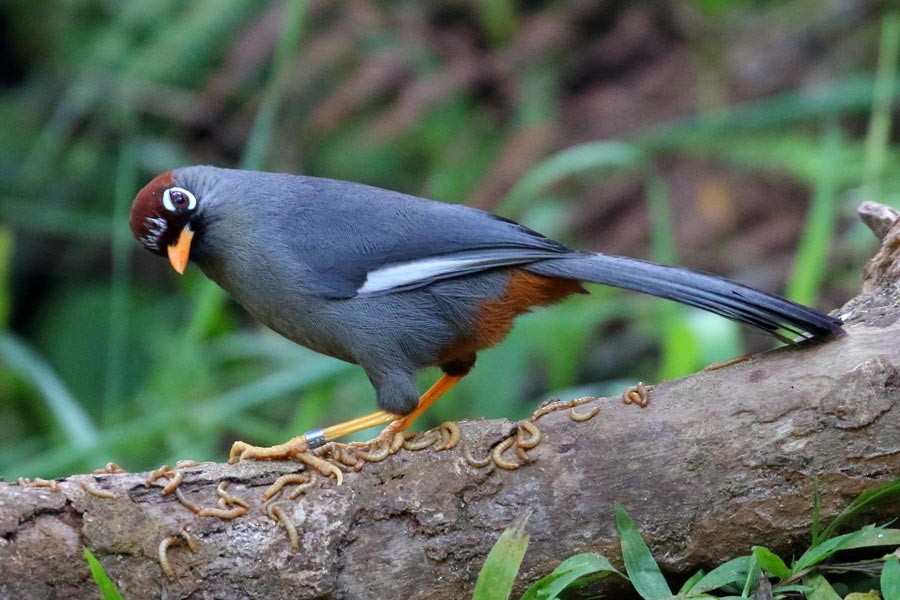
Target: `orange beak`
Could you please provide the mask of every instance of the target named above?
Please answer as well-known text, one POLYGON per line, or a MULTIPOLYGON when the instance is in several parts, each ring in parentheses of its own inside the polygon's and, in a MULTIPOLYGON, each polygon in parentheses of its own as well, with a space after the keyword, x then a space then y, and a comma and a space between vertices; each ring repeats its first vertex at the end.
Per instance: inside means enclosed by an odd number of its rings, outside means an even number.
POLYGON ((168 246, 168 255, 172 268, 180 274, 183 274, 187 266, 190 256, 191 243, 195 233, 190 229, 190 225, 186 225, 180 233, 177 242, 173 245, 168 246))

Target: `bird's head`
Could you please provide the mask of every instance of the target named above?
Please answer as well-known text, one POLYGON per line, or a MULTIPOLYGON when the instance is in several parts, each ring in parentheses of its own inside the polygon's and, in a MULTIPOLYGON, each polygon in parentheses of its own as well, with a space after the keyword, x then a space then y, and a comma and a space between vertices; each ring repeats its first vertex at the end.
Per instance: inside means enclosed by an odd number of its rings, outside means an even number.
POLYGON ((179 180, 178 171, 168 171, 154 178, 138 193, 131 208, 130 225, 133 235, 145 248, 160 256, 167 256, 174 270, 180 274, 184 272, 190 257, 192 242, 200 227, 201 222, 203 199, 197 189, 193 191, 188 184, 179 180))

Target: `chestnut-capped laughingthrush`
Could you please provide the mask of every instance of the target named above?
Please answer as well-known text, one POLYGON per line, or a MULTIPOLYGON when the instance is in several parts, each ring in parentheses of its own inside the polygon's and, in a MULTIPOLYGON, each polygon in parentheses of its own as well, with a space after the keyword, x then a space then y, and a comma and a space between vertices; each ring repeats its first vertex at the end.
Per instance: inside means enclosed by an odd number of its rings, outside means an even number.
POLYGON ((173 268, 181 274, 191 260, 260 322, 298 344, 363 367, 374 387, 380 411, 340 425, 308 433, 270 450, 237 443, 232 453, 235 458, 286 458, 352 431, 395 420, 394 430, 400 430, 470 370, 478 351, 499 344, 509 332, 516 317, 534 307, 553 304, 574 293, 584 293, 583 282, 605 284, 675 300, 770 332, 812 338, 842 333, 841 321, 806 307, 714 275, 622 257, 575 250, 509 220, 466 206, 442 203, 356 183, 311 177, 196 166, 173 170, 157 176, 138 193, 131 210, 130 225, 135 237, 151 252, 168 257, 173 268), (421 399, 413 378, 416 370, 435 364, 446 373, 421 399))

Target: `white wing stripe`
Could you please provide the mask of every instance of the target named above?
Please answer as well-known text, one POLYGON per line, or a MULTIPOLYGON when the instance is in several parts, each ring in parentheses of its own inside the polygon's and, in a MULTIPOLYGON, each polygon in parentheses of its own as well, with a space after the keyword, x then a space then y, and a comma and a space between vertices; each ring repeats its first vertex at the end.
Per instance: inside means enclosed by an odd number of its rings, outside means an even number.
POLYGON ((462 253, 426 258, 383 266, 368 272, 365 282, 356 292, 357 296, 373 295, 399 289, 406 289, 438 279, 468 274, 490 268, 520 264, 557 257, 554 253, 529 251, 518 249, 493 249, 489 251, 481 251, 462 253))
POLYGON ((428 258, 379 268, 369 272, 363 285, 357 290, 357 294, 364 295, 377 293, 408 285, 444 274, 456 272, 474 266, 485 263, 484 256, 476 258, 472 257, 448 257, 428 258))

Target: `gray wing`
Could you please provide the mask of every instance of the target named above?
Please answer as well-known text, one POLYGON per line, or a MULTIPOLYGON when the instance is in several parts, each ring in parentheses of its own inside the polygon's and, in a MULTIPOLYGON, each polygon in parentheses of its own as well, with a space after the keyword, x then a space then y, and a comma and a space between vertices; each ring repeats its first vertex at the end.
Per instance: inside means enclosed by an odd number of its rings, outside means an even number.
POLYGON ((512 221, 466 206, 441 203, 364 185, 326 179, 297 177, 301 196, 294 207, 303 223, 303 233, 291 238, 292 249, 316 276, 304 285, 315 293, 332 298, 380 295, 419 288, 440 280, 467 275, 494 268, 524 264, 572 254, 572 249, 512 221))

